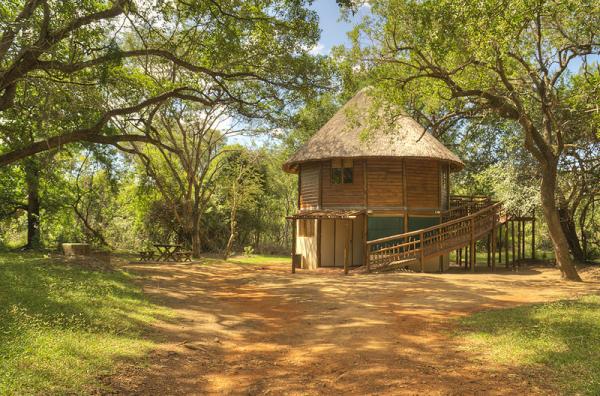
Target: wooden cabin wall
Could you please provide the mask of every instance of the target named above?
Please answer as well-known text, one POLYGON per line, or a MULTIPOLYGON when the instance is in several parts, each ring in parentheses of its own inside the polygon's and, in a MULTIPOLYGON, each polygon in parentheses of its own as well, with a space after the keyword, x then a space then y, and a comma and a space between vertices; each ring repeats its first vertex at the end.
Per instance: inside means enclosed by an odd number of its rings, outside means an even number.
POLYGON ((296 253, 301 255, 301 267, 304 269, 316 269, 318 265, 317 246, 318 246, 317 239, 317 220, 300 220, 296 221, 296 253))
POLYGON ((439 162, 431 160, 405 159, 406 182, 407 196, 407 206, 410 208, 440 208, 440 196, 439 192, 440 186, 440 177, 439 162))
POLYGON ((442 186, 441 182, 442 168, 447 165, 434 160, 371 158, 367 159, 354 159, 353 164, 353 184, 331 184, 331 161, 303 163, 300 167, 299 184, 300 189, 299 200, 301 210, 308 210, 322 208, 362 208, 367 206, 371 209, 398 209, 403 210, 407 207, 417 209, 438 209, 444 206, 441 201, 443 197, 440 190, 442 186), (365 163, 366 165, 366 184, 365 181, 365 163))
POLYGON ((365 205, 364 182, 364 160, 353 160, 353 183, 349 184, 331 184, 331 161, 324 161, 322 171, 322 208, 343 207, 362 207, 365 205))
POLYGON ((319 200, 320 190, 319 186, 320 182, 320 169, 321 165, 318 163, 306 163, 301 165, 300 170, 300 189, 299 193, 300 199, 300 210, 315 209, 319 208, 319 200))
POLYGON ((396 159, 367 159, 367 182, 368 206, 373 208, 382 207, 390 208, 391 207, 400 207, 404 206, 403 191, 403 167, 402 160, 396 159))

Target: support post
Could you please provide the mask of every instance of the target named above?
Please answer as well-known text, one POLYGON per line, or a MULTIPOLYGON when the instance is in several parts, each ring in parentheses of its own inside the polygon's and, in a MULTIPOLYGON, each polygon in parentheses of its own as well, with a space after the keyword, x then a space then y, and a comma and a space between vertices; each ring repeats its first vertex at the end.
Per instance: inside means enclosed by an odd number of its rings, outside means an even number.
POLYGON ((370 271, 370 246, 367 244, 368 240, 368 216, 367 212, 365 212, 363 222, 363 226, 364 246, 364 250, 363 254, 364 260, 364 265, 366 266, 367 272, 368 274, 370 271))
POLYGON ((534 260, 536 259, 535 244, 535 221, 536 223, 535 214, 535 210, 532 214, 532 237, 531 241, 532 259, 534 260))
POLYGON ((496 252, 497 233, 496 222, 495 213, 494 216, 494 222, 492 227, 491 248, 491 267, 493 273, 495 271, 496 261, 496 252))
POLYGON ((491 266, 491 254, 490 256, 491 250, 491 238, 492 236, 490 232, 487 236, 486 243, 486 263, 489 269, 491 266))
POLYGON ((505 254, 505 266, 507 270, 509 267, 509 221, 508 219, 505 223, 505 236, 504 240, 505 254))
POLYGON ((476 246, 474 238, 474 218, 471 218, 470 223, 470 259, 471 271, 475 273, 476 265, 476 246))
POLYGON ((515 268, 515 232, 514 221, 515 220, 511 221, 511 235, 512 255, 512 263, 513 271, 515 268))
POLYGON ((296 246, 297 226, 296 222, 298 221, 296 219, 292 219, 292 228, 293 232, 292 245, 292 273, 293 275, 295 272, 295 266, 296 246))
POLYGON ((498 254, 498 264, 502 264, 502 224, 499 224, 499 225, 496 231, 497 237, 497 242, 496 247, 498 254))
POLYGON ((347 275, 349 271, 349 266, 350 250, 349 245, 350 247, 349 230, 348 224, 346 221, 345 227, 344 227, 346 232, 345 233, 346 235, 344 247, 344 274, 347 275))
POLYGON ((521 257, 521 240, 522 236, 521 229, 522 222, 519 218, 519 220, 517 220, 517 261, 519 261, 520 263, 521 257))
POLYGON ((424 242, 423 244, 424 238, 424 233, 420 231, 419 236, 420 251, 419 260, 420 267, 422 274, 424 271, 424 242))
POLYGON ((522 247, 521 251, 522 255, 522 260, 525 260, 526 256, 526 220, 523 220, 522 229, 522 247))

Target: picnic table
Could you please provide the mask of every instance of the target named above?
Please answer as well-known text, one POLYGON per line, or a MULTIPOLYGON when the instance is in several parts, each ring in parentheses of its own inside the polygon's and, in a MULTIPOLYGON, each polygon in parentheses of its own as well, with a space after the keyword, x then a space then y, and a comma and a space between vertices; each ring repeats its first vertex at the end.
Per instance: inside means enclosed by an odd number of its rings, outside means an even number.
POLYGON ((182 245, 174 244, 154 244, 154 247, 158 250, 159 254, 158 261, 178 261, 176 256, 178 252, 182 247, 182 245))

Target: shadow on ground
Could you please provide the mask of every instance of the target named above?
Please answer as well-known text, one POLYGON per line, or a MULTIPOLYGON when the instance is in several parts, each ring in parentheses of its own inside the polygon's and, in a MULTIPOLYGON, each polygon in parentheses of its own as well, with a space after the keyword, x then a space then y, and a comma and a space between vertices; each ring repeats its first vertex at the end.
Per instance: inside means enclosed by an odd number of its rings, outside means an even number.
POLYGON ((147 265, 131 264, 127 267, 142 275, 145 292, 154 300, 177 310, 181 318, 177 323, 165 322, 156 327, 154 336, 162 342, 162 348, 153 353, 149 367, 125 366, 119 375, 109 379, 116 392, 132 394, 470 394, 543 394, 549 391, 542 377, 545 373, 489 364, 461 350, 452 337, 452 319, 480 310, 555 299, 599 291, 600 281, 578 284, 562 282, 557 270, 540 267, 519 273, 481 274, 462 273, 434 274, 400 273, 344 276, 339 272, 299 272, 292 276, 287 265, 247 265, 213 261, 204 263, 147 265))

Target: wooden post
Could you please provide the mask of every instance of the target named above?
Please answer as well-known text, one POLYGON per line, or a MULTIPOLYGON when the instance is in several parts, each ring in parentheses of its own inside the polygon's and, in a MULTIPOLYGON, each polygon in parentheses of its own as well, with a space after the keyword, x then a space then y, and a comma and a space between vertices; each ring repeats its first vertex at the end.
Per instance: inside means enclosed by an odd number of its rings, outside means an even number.
POLYGON ((497 236, 497 231, 496 227, 495 214, 494 215, 494 222, 492 227, 491 248, 491 261, 492 259, 491 266, 492 272, 496 271, 495 270, 496 262, 496 257, 495 252, 496 248, 497 236))
POLYGON ((491 251, 491 234, 490 232, 487 236, 486 243, 486 256, 487 264, 488 268, 491 267, 491 259, 490 255, 491 251))
POLYGON ((423 245, 424 238, 424 234, 425 233, 421 232, 419 234, 420 253, 419 258, 419 262, 422 274, 424 271, 424 243, 423 245))
POLYGON ((517 261, 520 261, 521 259, 521 224, 522 224, 521 220, 517 220, 517 261))
POLYGON ((474 238, 474 228, 475 224, 474 222, 474 218, 471 218, 470 223, 470 259, 471 271, 475 273, 476 265, 476 244, 474 238))
POLYGON ((366 265, 367 273, 371 272, 370 271, 370 246, 367 244, 368 240, 368 215, 365 211, 363 224, 364 242, 364 261, 365 259, 364 265, 366 265))
POLYGON ((526 256, 526 220, 523 220, 522 229, 522 250, 521 248, 522 256, 522 260, 525 260, 526 256))
POLYGON ((497 243, 496 247, 498 254, 498 264, 501 264, 502 260, 502 224, 499 224, 497 231, 496 229, 497 237, 497 243))
POLYGON ((297 229, 296 219, 292 219, 293 238, 292 239, 292 274, 296 273, 295 272, 295 265, 296 245, 296 238, 297 232, 296 227, 297 229))
POLYGON ((509 267, 509 221, 508 219, 505 223, 505 236, 504 240, 505 254, 505 266, 507 270, 509 267))
POLYGON ((515 268, 515 232, 514 221, 515 220, 511 221, 511 235, 512 255, 512 263, 513 271, 515 268))
POLYGON ((344 227, 346 232, 345 233, 346 235, 344 247, 344 274, 347 275, 349 271, 349 267, 350 249, 349 245, 350 245, 349 233, 348 229, 349 231, 348 223, 346 222, 344 227))
POLYGON ((535 221, 536 223, 535 214, 535 210, 532 214, 532 240, 531 244, 532 254, 532 259, 534 260, 536 259, 535 244, 535 221))
POLYGON ((316 235, 317 241, 316 246, 317 244, 317 267, 321 267, 321 249, 322 223, 321 225, 322 221, 321 219, 316 219, 317 225, 317 231, 316 235))

